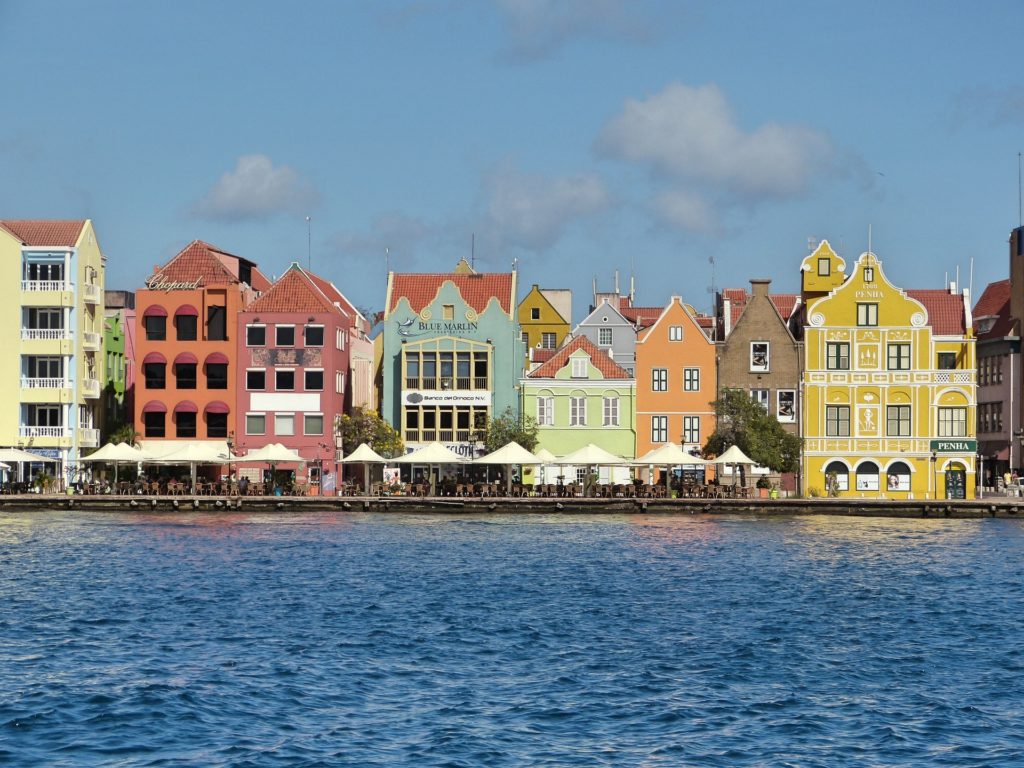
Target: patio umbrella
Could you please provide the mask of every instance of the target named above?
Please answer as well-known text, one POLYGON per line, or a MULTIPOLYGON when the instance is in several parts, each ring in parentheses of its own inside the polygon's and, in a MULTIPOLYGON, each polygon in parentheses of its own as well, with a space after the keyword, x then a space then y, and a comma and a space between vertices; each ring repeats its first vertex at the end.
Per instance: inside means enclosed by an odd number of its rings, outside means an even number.
POLYGON ((664 466, 666 470, 666 479, 669 474, 669 467, 683 465, 700 465, 704 466, 713 463, 700 457, 695 457, 683 449, 680 445, 669 442, 649 452, 643 456, 630 462, 634 466, 664 466))
POLYGON ((606 466, 610 467, 623 466, 628 466, 631 460, 615 455, 591 442, 581 448, 557 460, 557 464, 581 466, 606 466))
POLYGON ((419 449, 393 460, 398 463, 415 464, 425 464, 429 467, 432 488, 434 484, 433 467, 437 465, 450 464, 464 464, 470 462, 466 458, 452 451, 440 443, 435 441, 419 449))
POLYGON ((234 458, 228 450, 226 441, 143 441, 142 450, 154 455, 147 463, 162 464, 186 464, 190 466, 191 487, 194 493, 196 485, 196 467, 200 464, 224 465, 234 458))
POLYGON ((491 453, 473 461, 474 464, 495 465, 502 465, 506 467, 506 494, 511 488, 511 465, 534 465, 542 462, 536 456, 513 440, 508 444, 491 453))
POLYGON ((350 454, 346 457, 342 459, 342 463, 362 463, 364 466, 364 493, 369 493, 369 480, 370 464, 386 464, 388 460, 379 455, 367 443, 362 443, 350 454))
MULTIPOLYGON (((737 446, 733 445, 711 462, 718 465, 726 465, 731 464, 735 466, 742 464, 754 465, 757 463, 744 454, 737 446)), ((733 485, 736 485, 736 478, 734 473, 734 481, 733 485)))
POLYGON ((545 448, 542 448, 535 452, 535 456, 538 460, 541 466, 541 483, 546 482, 544 465, 557 463, 558 459, 555 455, 545 448))
POLYGON ((87 456, 80 458, 84 462, 104 462, 113 464, 115 471, 114 484, 118 483, 118 469, 120 463, 138 463, 153 458, 151 454, 127 443, 108 443, 98 450, 87 456))
POLYGON ((265 463, 269 465, 272 479, 278 463, 300 463, 306 461, 300 454, 280 443, 270 443, 262 447, 248 452, 245 456, 238 456, 232 457, 231 461, 235 463, 246 462, 265 463))
POLYGON ((0 462, 10 463, 13 462, 17 463, 32 462, 48 462, 55 463, 58 459, 41 456, 30 452, 15 448, 0 448, 0 462))

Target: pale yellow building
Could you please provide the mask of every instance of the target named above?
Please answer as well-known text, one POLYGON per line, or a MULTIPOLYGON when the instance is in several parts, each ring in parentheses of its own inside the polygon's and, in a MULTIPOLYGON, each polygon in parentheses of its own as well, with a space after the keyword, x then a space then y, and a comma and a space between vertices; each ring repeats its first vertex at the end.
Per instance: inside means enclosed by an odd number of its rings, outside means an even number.
POLYGON ((803 454, 802 492, 851 497, 904 499, 973 498, 975 493, 976 417, 975 349, 968 292, 958 293, 954 284, 945 290, 902 290, 891 284, 883 273, 881 261, 872 253, 863 253, 847 275, 845 262, 824 242, 800 266, 807 307, 804 328, 805 364, 801 385, 803 454))
POLYGON ((0 397, 6 405, 0 407, 0 446, 18 448, 55 461, 44 465, 17 464, 13 478, 25 481, 44 467, 62 485, 77 478, 81 450, 99 446, 98 418, 104 371, 101 361, 105 261, 90 220, 4 220, 0 222, 0 263, 7 271, 0 281, 0 327, 12 346, 0 359, 0 397))

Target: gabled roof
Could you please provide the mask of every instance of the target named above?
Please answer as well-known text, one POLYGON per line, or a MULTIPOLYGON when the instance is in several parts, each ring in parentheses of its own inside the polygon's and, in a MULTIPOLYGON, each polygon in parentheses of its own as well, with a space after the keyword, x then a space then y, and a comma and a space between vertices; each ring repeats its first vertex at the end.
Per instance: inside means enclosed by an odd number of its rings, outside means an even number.
POLYGON ((962 295, 954 294, 942 289, 909 289, 905 291, 907 296, 918 301, 925 306, 928 316, 928 323, 931 327, 934 335, 949 336, 963 335, 967 332, 964 300, 962 295))
POLYGON ((361 314, 335 286, 328 280, 311 272, 306 272, 306 274, 331 302, 340 305, 340 309, 344 314, 352 316, 361 316, 361 314))
POLYGON ((1010 314, 1010 296, 1011 288, 1010 281, 1007 279, 991 283, 986 287, 973 310, 973 317, 975 329, 979 327, 981 318, 996 318, 990 329, 983 333, 977 333, 977 339, 982 340, 1005 337, 1013 334, 1013 324, 1010 314))
POLYGON ((648 327, 656 322, 660 316, 663 309, 662 307, 643 307, 623 306, 621 309, 621 314, 639 329, 648 327))
POLYGON ((452 282, 460 293, 464 301, 478 313, 482 313, 492 298, 496 299, 504 313, 510 313, 514 302, 513 291, 513 273, 488 273, 466 274, 444 273, 392 273, 389 312, 394 311, 403 297, 408 301, 412 310, 418 313, 434 300, 445 282, 452 282))
POLYGON ((653 332, 653 329, 657 326, 677 307, 685 314, 689 321, 695 324, 703 334, 706 342, 714 343, 713 335, 707 331, 714 328, 715 323, 714 319, 702 314, 698 314, 692 306, 686 303, 678 296, 672 296, 664 307, 659 310, 659 315, 655 320, 639 330, 637 344, 645 343, 653 332))
POLYGON ((191 282, 201 278, 203 286, 222 284, 236 284, 241 281, 220 261, 219 256, 235 259, 241 258, 200 240, 194 240, 166 264, 157 270, 167 280, 174 281, 191 282))
POLYGON ((0 226, 20 241, 23 245, 38 247, 48 246, 61 247, 75 247, 87 220, 1 220, 0 226))
POLYGON ((572 339, 561 347, 550 359, 535 370, 527 374, 528 378, 554 378, 557 373, 569 363, 570 356, 578 350, 582 350, 588 354, 592 363, 601 373, 605 379, 633 379, 632 375, 615 363, 612 359, 585 336, 581 335, 572 339))
POLYGON ((595 326, 600 325, 596 322, 587 322, 603 311, 614 313, 624 325, 633 325, 633 322, 624 316, 622 312, 606 300, 602 300, 599 305, 592 310, 576 327, 573 332, 575 333, 582 326, 595 326))
POLYGON ((304 313, 342 313, 312 278, 312 274, 305 272, 298 264, 294 264, 262 295, 246 308, 248 312, 304 313))
MULTIPOLYGON (((752 294, 741 288, 723 289, 722 294, 723 300, 728 300, 730 304, 729 328, 734 328, 752 296, 752 294)), ((775 306, 784 322, 788 322, 798 304, 800 298, 799 294, 769 294, 769 298, 775 306)))

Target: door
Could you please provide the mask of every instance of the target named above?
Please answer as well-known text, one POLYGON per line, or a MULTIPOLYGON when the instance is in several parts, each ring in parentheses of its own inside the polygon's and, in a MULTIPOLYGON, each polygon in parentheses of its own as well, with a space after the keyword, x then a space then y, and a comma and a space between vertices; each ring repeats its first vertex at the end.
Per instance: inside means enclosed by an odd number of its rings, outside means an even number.
POLYGON ((965 499, 966 477, 966 472, 961 469, 952 469, 946 471, 945 475, 946 483, 946 499, 965 499))

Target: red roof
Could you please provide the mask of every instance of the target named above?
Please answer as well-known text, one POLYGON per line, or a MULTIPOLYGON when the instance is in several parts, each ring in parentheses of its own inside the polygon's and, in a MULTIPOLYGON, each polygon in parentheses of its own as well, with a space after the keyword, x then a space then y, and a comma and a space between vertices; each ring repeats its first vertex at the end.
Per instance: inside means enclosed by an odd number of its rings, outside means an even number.
MULTIPOLYGON (((752 295, 743 289, 723 289, 722 294, 723 300, 728 300, 730 304, 729 328, 734 328, 752 295)), ((800 297, 796 294, 770 294, 769 297, 784 321, 788 322, 794 311, 800 297)))
POLYGON ((305 271, 298 264, 293 264, 273 285, 247 308, 247 312, 304 313, 339 313, 338 309, 320 287, 322 280, 305 271))
POLYGON ((75 247, 86 220, 1 220, 0 226, 21 241, 23 245, 33 246, 75 247))
POLYGON ((973 317, 975 329, 979 327, 979 319, 993 317, 997 319, 987 332, 977 334, 980 340, 997 338, 1012 335, 1013 325, 1010 315, 1010 296, 1011 288, 1009 279, 991 283, 986 287, 973 310, 973 317))
POLYGON ((546 362, 528 375, 529 378, 554 378, 557 372, 569 364, 569 359, 573 352, 582 349, 589 355, 592 363, 601 373, 605 379, 633 379, 632 375, 614 362, 607 353, 599 348, 585 336, 580 335, 574 338, 564 345, 546 362))
POLYGON ((919 290, 907 290, 906 295, 918 301, 924 305, 928 315, 928 322, 934 334, 942 336, 964 335, 966 331, 963 297, 942 289, 921 289, 919 290))
POLYGON ((218 255, 234 259, 240 258, 199 240, 195 240, 157 271, 170 281, 192 282, 202 278, 202 286, 221 284, 236 284, 241 281, 218 259, 218 255))
POLYGON ((313 273, 307 272, 306 274, 331 301, 339 303, 343 312, 353 316, 361 314, 335 286, 329 281, 313 273))
POLYGON ((394 310, 402 298, 406 298, 414 312, 418 313, 435 299, 443 284, 449 281, 453 283, 460 293, 464 301, 478 313, 483 313, 492 297, 497 299, 502 310, 507 313, 511 312, 514 299, 512 295, 513 273, 441 274, 411 273, 396 274, 392 275, 392 285, 389 312, 394 310))
POLYGON ((534 347, 529 350, 531 362, 538 363, 544 363, 551 359, 558 351, 558 350, 550 348, 540 348, 534 347))
POLYGON ((620 307, 620 313, 628 320, 641 329, 651 326, 657 321, 664 309, 663 307, 636 307, 624 305, 620 307))

